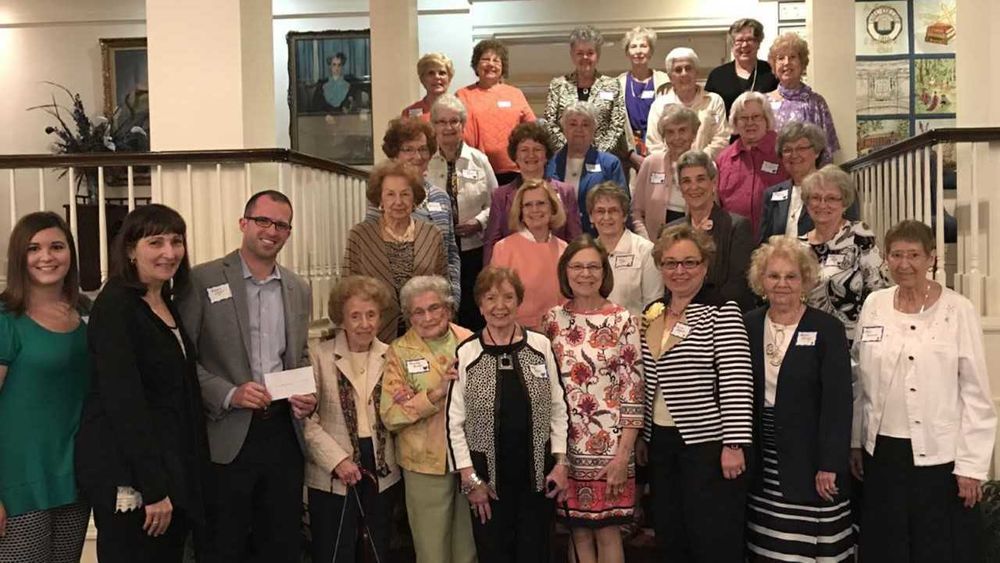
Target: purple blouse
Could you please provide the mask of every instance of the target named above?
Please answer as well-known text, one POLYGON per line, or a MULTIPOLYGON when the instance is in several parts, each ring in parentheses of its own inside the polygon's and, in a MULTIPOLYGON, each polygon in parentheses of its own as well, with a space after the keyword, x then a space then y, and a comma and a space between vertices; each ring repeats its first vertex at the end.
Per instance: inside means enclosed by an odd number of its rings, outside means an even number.
POLYGON ((639 139, 645 139, 647 127, 647 121, 651 106, 655 98, 654 80, 652 76, 645 83, 635 80, 630 73, 626 73, 625 102, 630 127, 633 132, 639 132, 639 139), (646 91, 650 91, 650 94, 642 95, 646 91))
POLYGON ((815 124, 825 132, 827 147, 821 157, 821 165, 832 161, 832 156, 840 147, 831 112, 825 100, 820 94, 816 93, 808 86, 804 84, 796 90, 787 89, 780 85, 777 90, 783 99, 779 100, 770 100, 775 119, 775 130, 779 131, 786 124, 792 121, 797 121, 815 124))

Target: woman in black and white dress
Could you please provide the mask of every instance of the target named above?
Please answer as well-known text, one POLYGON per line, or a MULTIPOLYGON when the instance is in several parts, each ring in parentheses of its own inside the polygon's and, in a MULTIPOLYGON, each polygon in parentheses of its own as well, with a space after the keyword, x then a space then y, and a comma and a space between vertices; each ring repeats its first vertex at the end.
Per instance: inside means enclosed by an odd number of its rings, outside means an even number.
POLYGON ((751 486, 748 501, 747 545, 749 561, 846 561, 853 555, 854 547, 850 502, 847 496, 852 403, 850 357, 843 324, 829 314, 804 304, 803 299, 818 278, 818 267, 810 251, 793 240, 777 234, 754 253, 749 276, 751 288, 769 304, 747 314, 746 323, 751 349, 755 388, 755 459, 750 465, 751 486))
POLYGON ((736 301, 724 301, 704 280, 716 248, 709 234, 685 224, 667 227, 652 251, 669 294, 647 306, 643 317, 642 354, 645 379, 645 412, 642 439, 636 442, 636 453, 640 464, 648 464, 652 487, 656 537, 661 560, 700 563, 743 563, 746 480, 746 451, 752 436, 753 387, 749 344, 740 309, 736 301))

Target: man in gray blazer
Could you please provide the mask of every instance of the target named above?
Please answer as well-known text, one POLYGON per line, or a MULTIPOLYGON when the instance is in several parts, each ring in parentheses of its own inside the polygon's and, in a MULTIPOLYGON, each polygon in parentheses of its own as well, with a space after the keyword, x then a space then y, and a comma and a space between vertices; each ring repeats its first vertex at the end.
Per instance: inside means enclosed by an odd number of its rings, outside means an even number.
POLYGON ((315 395, 293 396, 287 400, 273 401, 264 385, 264 374, 308 366, 307 339, 311 300, 310 288, 300 276, 276 264, 276 258, 291 233, 292 206, 285 194, 269 190, 251 196, 239 221, 243 237, 240 250, 192 269, 189 284, 179 290, 179 303, 182 320, 198 351, 198 371, 206 417, 214 480, 206 489, 208 524, 207 549, 211 563, 297 563, 300 558, 300 532, 304 461, 302 449, 300 420, 312 413, 316 404, 315 395))

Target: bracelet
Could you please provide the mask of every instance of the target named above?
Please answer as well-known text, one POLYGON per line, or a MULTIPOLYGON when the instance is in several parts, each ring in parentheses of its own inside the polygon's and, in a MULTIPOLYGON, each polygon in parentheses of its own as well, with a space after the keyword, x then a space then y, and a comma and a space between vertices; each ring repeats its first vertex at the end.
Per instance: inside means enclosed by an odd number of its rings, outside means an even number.
POLYGON ((474 471, 469 477, 468 482, 464 481, 461 483, 460 490, 461 494, 466 495, 470 493, 476 488, 484 484, 482 480, 474 471))

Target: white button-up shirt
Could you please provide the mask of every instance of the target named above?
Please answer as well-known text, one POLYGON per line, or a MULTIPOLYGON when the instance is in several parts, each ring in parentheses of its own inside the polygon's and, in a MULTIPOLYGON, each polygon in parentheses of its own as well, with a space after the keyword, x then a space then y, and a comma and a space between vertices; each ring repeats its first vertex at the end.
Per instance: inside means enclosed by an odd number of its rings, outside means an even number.
POLYGON ((610 253, 609 258, 614 278, 614 288, 608 298, 611 302, 621 305, 637 316, 641 315, 646 305, 662 297, 664 289, 660 273, 653 260, 652 251, 654 244, 648 240, 626 229, 614 250, 610 253))
POLYGON ((900 322, 902 315, 896 311, 893 304, 896 287, 875 291, 865 301, 857 325, 853 347, 855 388, 852 447, 863 447, 872 454, 889 398, 893 375, 903 377, 905 406, 915 466, 929 466, 954 462, 954 474, 982 480, 987 478, 996 433, 997 417, 990 392, 979 316, 969 300, 945 287, 928 323, 923 328, 900 322))
MULTIPOLYGON (((482 237, 487 225, 493 191, 498 187, 496 177, 487 157, 480 151, 464 143, 456 160, 454 174, 457 190, 458 220, 459 225, 475 218, 483 228, 477 235, 461 238, 461 249, 464 251, 482 247, 484 242, 482 237)), ((447 184, 448 163, 439 152, 432 156, 427 168, 426 179, 432 184, 443 188, 447 193, 451 189, 447 184)))

